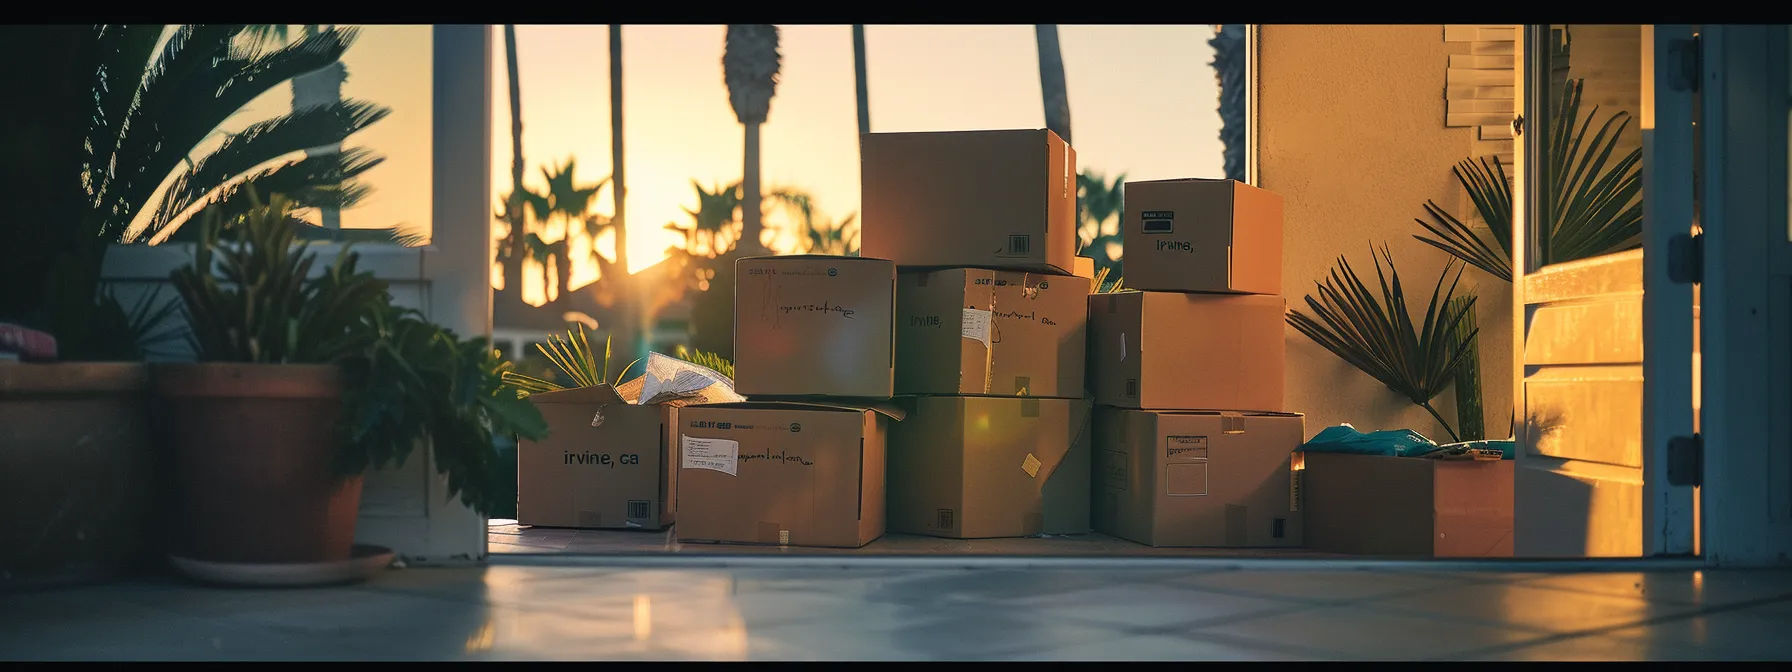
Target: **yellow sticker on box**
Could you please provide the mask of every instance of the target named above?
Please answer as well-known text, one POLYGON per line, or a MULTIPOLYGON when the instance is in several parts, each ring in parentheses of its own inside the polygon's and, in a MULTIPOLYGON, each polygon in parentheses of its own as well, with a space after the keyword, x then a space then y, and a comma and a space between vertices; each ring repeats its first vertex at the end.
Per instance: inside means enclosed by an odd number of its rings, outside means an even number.
POLYGON ((1032 453, 1027 453, 1021 467, 1030 477, 1037 478, 1038 472, 1043 463, 1035 457, 1032 453))

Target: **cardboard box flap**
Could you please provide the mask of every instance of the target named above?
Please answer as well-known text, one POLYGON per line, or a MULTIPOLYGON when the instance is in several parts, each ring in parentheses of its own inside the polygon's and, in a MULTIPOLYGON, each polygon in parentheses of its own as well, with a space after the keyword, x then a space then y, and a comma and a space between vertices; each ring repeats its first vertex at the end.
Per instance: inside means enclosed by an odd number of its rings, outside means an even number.
POLYGON ((1134 183, 1148 184, 1171 183, 1197 183, 1206 182, 1210 183, 1231 182, 1237 182, 1228 178, 1204 178, 1195 177, 1191 178, 1177 178, 1154 180, 1144 180, 1128 181, 1129 184, 1134 183))
POLYGON ((1283 412, 1255 411, 1193 410, 1153 410, 1149 412, 1161 415, 1192 415, 1215 416, 1231 414, 1247 417, 1303 417, 1303 413, 1283 412))
POLYGON ((818 260, 867 261, 888 262, 889 260, 870 257, 838 255, 806 254, 795 254, 791 255, 764 255, 739 258, 736 263, 747 261, 772 259, 781 260, 818 260))
POLYGON ((762 399, 742 402, 708 405, 721 408, 741 408, 745 409, 760 408, 772 409, 785 408, 838 411, 843 412, 875 412, 894 421, 902 421, 909 413, 899 405, 887 400, 862 400, 843 398, 818 398, 811 400, 789 399, 762 399))
POLYGON ((528 398, 536 404, 631 404, 617 388, 607 384, 599 385, 531 394, 528 398))

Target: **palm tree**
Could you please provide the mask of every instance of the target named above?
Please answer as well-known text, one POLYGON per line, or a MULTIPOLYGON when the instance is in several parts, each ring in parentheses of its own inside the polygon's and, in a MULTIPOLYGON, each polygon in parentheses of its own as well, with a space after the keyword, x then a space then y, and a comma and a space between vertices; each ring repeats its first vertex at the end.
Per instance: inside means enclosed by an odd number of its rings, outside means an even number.
POLYGON ((858 123, 858 130, 861 135, 870 133, 870 122, 868 94, 866 48, 865 43, 865 28, 863 24, 853 24, 852 29, 855 71, 858 123))
POLYGON ((1056 133, 1068 145, 1072 144, 1070 109, 1068 103, 1066 82, 1057 26, 1053 24, 1035 25, 1038 50, 1039 69, 1046 123, 1048 128, 1056 133))
POLYGON ((610 105, 611 111, 613 227, 615 239, 616 268, 620 270, 611 278, 611 271, 601 271, 603 278, 616 284, 623 298, 619 310, 623 317, 621 330, 631 336, 623 339, 625 345, 632 343, 633 347, 624 349, 636 358, 646 356, 644 349, 649 340, 642 327, 648 322, 640 311, 643 307, 630 275, 628 256, 628 233, 625 212, 626 195, 623 112, 623 69, 622 24, 610 24, 608 28, 610 65, 610 105))
POLYGON ((793 188, 781 188, 772 190, 770 195, 784 206, 790 220, 796 223, 798 235, 796 252, 807 254, 816 254, 846 256, 857 256, 859 251, 857 238, 856 213, 851 213, 838 223, 829 223, 817 212, 812 195, 793 188))
POLYGON ((522 206, 525 192, 523 185, 525 166, 522 144, 523 123, 521 114, 520 77, 515 26, 507 23, 504 27, 507 66, 513 155, 511 165, 512 187, 505 199, 500 217, 509 225, 509 232, 499 252, 499 260, 503 267, 504 291, 520 302, 526 231, 526 215, 522 206))
POLYGON ((1105 268, 1118 279, 1124 261, 1116 252, 1123 239, 1123 188, 1126 176, 1124 171, 1110 180, 1092 169, 1083 169, 1077 176, 1077 195, 1080 253, 1093 259, 1098 272, 1105 268))
POLYGON ((779 29, 773 25, 750 24, 738 25, 731 24, 727 27, 723 60, 724 80, 729 92, 731 105, 739 121, 744 127, 744 153, 741 252, 747 255, 763 254, 766 250, 760 239, 763 231, 760 177, 760 127, 767 119, 770 103, 775 94, 781 63, 779 51, 779 29))
MULTIPOLYGON (((528 205, 538 223, 545 227, 557 219, 563 226, 564 234, 554 242, 548 243, 537 233, 526 234, 526 247, 542 266, 544 289, 550 303, 570 295, 570 279, 573 260, 570 255, 570 243, 576 231, 581 230, 594 242, 600 232, 614 221, 589 212, 598 194, 609 182, 608 178, 582 185, 577 182, 575 175, 576 161, 569 159, 558 169, 543 168, 542 173, 547 186, 543 192, 524 191, 522 198, 528 205), (549 276, 551 263, 553 276, 549 276)), ((600 273, 607 269, 600 267, 600 273)))
POLYGON ((1246 65, 1246 26, 1239 24, 1214 25, 1215 36, 1207 43, 1215 50, 1212 63, 1219 86, 1219 110, 1222 122, 1220 133, 1223 149, 1225 176, 1231 180, 1246 181, 1247 114, 1246 105, 1246 91, 1248 75, 1246 65))
POLYGON ((228 215, 248 209, 245 187, 289 196, 298 207, 345 207, 368 193, 353 180, 381 160, 359 149, 282 161, 287 155, 338 143, 390 113, 385 107, 353 100, 299 110, 248 126, 196 161, 188 156, 227 119, 268 90, 337 62, 358 35, 353 28, 323 28, 290 44, 268 49, 241 41, 247 25, 181 25, 163 40, 164 25, 8 26, 0 28, 0 61, 9 67, 9 94, 32 105, 6 105, 0 152, 5 203, 14 223, 0 250, 0 316, 50 326, 69 359, 129 356, 130 349, 116 333, 100 333, 94 321, 117 305, 100 295, 100 269, 110 244, 164 239, 205 208, 228 215))

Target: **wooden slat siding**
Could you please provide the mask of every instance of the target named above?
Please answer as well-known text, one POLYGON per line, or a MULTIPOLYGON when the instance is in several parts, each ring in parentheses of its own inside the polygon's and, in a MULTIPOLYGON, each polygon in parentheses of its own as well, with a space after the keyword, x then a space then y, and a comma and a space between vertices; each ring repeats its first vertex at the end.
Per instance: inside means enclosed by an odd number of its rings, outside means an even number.
POLYGON ((1449 68, 1446 72, 1446 87, 1473 86, 1501 86, 1510 85, 1514 80, 1514 75, 1511 69, 1482 70, 1477 69, 1449 68))
POLYGON ((1515 55, 1467 55, 1457 54, 1449 56, 1449 68, 1493 70, 1497 69, 1510 70, 1515 67, 1515 55))
POLYGON ((1484 125, 1477 127, 1477 139, 1484 142, 1491 141, 1509 141, 1514 139, 1510 125, 1484 125))
POLYGON ((1508 41, 1499 42, 1476 42, 1471 44, 1470 54, 1478 56, 1491 56, 1495 55, 1516 56, 1516 42, 1508 41))
POLYGON ((1459 87, 1446 87, 1446 100, 1513 100, 1515 96, 1515 86, 1461 86, 1459 87))
POLYGON ((1446 104, 1447 114, 1454 113, 1505 113, 1509 114, 1514 112, 1515 102, 1511 99, 1449 99, 1446 104))
POLYGON ((1445 42, 1516 42, 1516 29, 1509 26, 1475 25, 1444 25, 1444 38, 1445 42))
POLYGON ((1470 127, 1488 125, 1509 124, 1513 117, 1512 113, 1447 113, 1446 118, 1446 127, 1470 127))

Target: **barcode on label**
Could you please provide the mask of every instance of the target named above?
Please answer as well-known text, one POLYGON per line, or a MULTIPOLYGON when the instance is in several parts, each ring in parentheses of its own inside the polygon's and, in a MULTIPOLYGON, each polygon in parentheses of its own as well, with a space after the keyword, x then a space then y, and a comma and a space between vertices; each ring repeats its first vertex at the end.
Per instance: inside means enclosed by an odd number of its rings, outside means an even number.
POLYGON ((939 509, 936 513, 936 529, 943 530, 954 530, 955 521, 954 510, 948 509, 939 509))
POLYGON ((1138 395, 1138 379, 1127 379, 1125 383, 1125 389, 1124 396, 1131 398, 1136 398, 1138 395))
POLYGON ((627 504, 627 518, 632 519, 645 519, 651 517, 651 502, 644 500, 629 500, 627 504))
POLYGON ((1007 253, 1017 255, 1024 255, 1030 253, 1030 235, 1010 235, 1008 239, 1007 253))

